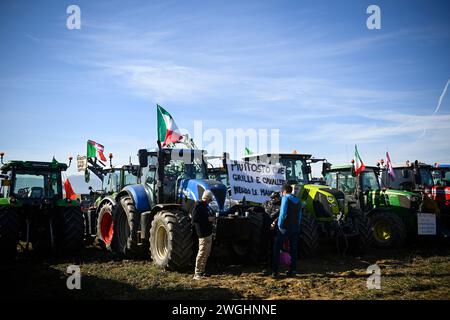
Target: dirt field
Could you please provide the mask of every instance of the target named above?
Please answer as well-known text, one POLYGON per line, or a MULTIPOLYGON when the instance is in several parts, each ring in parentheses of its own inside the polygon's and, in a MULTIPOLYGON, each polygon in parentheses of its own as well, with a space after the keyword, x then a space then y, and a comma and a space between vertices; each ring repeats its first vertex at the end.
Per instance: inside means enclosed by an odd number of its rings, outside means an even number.
POLYGON ((249 267, 239 266, 222 266, 216 261, 211 262, 208 270, 213 276, 200 283, 192 280, 192 274, 162 271, 153 267, 149 261, 114 261, 110 254, 93 247, 85 249, 81 259, 69 260, 56 259, 48 260, 31 256, 19 256, 15 262, 0 267, 1 277, 0 293, 2 297, 17 298, 46 299, 52 298, 65 299, 446 299, 450 299, 450 247, 441 245, 437 246, 430 243, 411 246, 400 251, 389 251, 371 250, 370 254, 358 258, 344 257, 329 252, 322 252, 315 258, 300 260, 299 265, 299 275, 295 279, 285 278, 275 280, 262 274, 264 266, 249 267), (66 288, 67 266, 73 263, 81 264, 82 279, 81 283, 82 289, 70 291, 66 288), (381 268, 382 290, 368 290, 366 286, 367 276, 366 271, 368 266, 375 263, 381 268))

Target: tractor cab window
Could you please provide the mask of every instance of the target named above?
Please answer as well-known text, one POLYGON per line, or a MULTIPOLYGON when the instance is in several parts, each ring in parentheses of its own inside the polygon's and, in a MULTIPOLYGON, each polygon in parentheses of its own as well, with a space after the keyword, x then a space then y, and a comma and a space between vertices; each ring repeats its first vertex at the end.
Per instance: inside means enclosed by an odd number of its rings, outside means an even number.
POLYGON ((419 171, 421 182, 422 185, 427 186, 432 186, 434 185, 432 175, 431 176, 431 171, 427 169, 421 168, 419 171))
POLYGON ((137 184, 138 180, 138 178, 137 176, 132 174, 131 172, 125 171, 124 174, 124 186, 133 185, 133 184, 137 184))
POLYGON ((105 191, 114 193, 120 191, 120 171, 113 171, 115 172, 110 172, 106 175, 104 180, 105 182, 104 189, 105 191))
POLYGON ((306 184, 309 182, 308 175, 304 173, 304 169, 307 165, 305 160, 295 159, 280 159, 280 161, 279 165, 286 167, 286 178, 288 182, 288 183, 297 184, 306 184))
POLYGON ((326 185, 330 186, 331 188, 340 190, 346 194, 350 194, 354 193, 355 189, 355 179, 351 174, 351 172, 348 172, 345 171, 341 172, 335 172, 327 173, 326 176, 326 185))
POLYGON ((337 173, 335 172, 328 172, 325 177, 326 185, 329 186, 334 189, 337 189, 337 173))
POLYGON ((380 189, 379 185, 379 181, 377 176, 374 171, 368 170, 367 170, 361 173, 361 189, 364 191, 376 190, 380 189))
POLYGON ((58 174, 54 173, 31 174, 25 173, 17 173, 15 176, 15 180, 14 187, 12 192, 17 198, 24 199, 32 199, 53 198, 59 195, 58 188, 58 174))
POLYGON ((413 184, 414 175, 413 170, 410 169, 396 168, 394 170, 395 175, 395 179, 392 181, 390 181, 390 187, 393 189, 410 191, 414 189, 414 182, 413 184), (405 172, 407 176, 403 176, 405 172))

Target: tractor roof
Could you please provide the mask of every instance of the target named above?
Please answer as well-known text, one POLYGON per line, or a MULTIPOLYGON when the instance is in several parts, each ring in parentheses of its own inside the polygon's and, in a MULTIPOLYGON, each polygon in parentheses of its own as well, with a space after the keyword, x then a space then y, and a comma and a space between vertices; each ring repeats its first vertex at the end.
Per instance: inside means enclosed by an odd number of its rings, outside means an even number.
POLYGON ((285 153, 284 153, 265 153, 267 154, 262 154, 248 155, 241 158, 248 161, 255 160, 256 160, 260 158, 266 158, 277 157, 277 156, 281 159, 292 159, 296 160, 299 159, 303 160, 307 160, 311 159, 312 155, 308 154, 285 153))
POLYGON ((3 171, 8 171, 14 169, 18 170, 41 171, 66 171, 68 167, 66 163, 60 163, 55 161, 51 162, 26 161, 17 161, 9 161, 2 166, 1 169, 3 171))
MULTIPOLYGON (((408 167, 406 164, 400 165, 393 165, 393 168, 396 169, 414 169, 414 163, 411 163, 408 167)), ((419 168, 432 168, 432 166, 428 164, 424 163, 419 163, 419 168)))
MULTIPOLYGON (((345 165, 333 165, 332 164, 331 169, 327 170, 330 171, 351 170, 353 167, 353 165, 349 164, 345 165)), ((365 168, 368 169, 376 169, 379 167, 373 166, 367 166, 366 164, 365 168)))
MULTIPOLYGON (((171 152, 179 152, 177 153, 184 152, 192 152, 195 154, 203 154, 203 155, 207 154, 207 151, 205 150, 193 149, 184 148, 186 149, 172 148, 162 148, 163 151, 168 153, 171 152)), ((158 152, 158 150, 157 148, 153 148, 151 149, 147 149, 147 152, 150 153, 154 153, 158 152)))

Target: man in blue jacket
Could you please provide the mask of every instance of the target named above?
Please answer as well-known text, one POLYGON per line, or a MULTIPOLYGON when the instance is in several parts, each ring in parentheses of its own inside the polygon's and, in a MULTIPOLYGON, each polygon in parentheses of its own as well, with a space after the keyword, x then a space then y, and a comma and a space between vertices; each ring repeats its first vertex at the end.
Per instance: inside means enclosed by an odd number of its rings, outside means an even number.
POLYGON ((296 196, 292 195, 293 187, 287 184, 282 187, 282 199, 279 218, 277 223, 278 229, 273 252, 272 271, 273 277, 279 277, 280 251, 285 240, 289 240, 289 244, 291 260, 291 264, 286 276, 295 276, 297 272, 297 257, 298 239, 300 230, 301 216, 301 210, 302 208, 300 200, 296 196))

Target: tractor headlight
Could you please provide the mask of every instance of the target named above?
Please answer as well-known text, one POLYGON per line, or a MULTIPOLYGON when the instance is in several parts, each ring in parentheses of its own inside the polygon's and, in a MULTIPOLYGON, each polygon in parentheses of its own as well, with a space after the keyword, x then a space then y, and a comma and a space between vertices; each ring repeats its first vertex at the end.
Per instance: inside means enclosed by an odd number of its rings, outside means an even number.
POLYGON ((330 196, 327 197, 328 202, 333 203, 335 199, 334 197, 330 196))
POLYGON ((419 201, 419 197, 417 196, 411 196, 411 201, 414 202, 418 202, 419 201))

